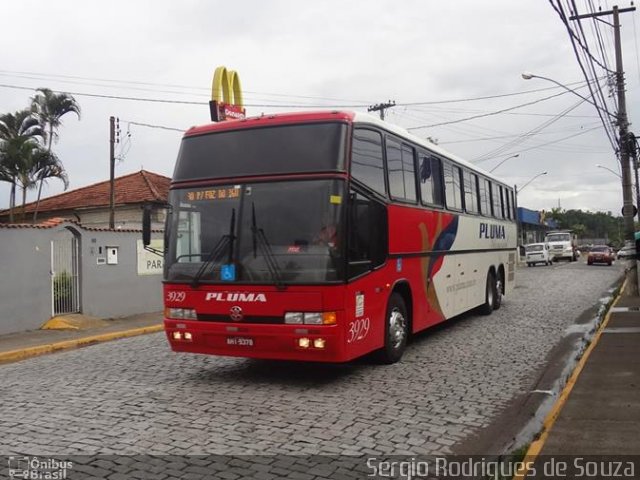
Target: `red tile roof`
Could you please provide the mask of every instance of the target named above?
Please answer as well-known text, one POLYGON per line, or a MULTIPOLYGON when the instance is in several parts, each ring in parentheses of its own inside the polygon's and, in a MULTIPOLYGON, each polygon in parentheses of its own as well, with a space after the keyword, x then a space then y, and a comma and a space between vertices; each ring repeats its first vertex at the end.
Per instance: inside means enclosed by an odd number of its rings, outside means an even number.
MULTIPOLYGON (((69 224, 73 225, 87 231, 122 232, 134 232, 138 233, 142 231, 141 229, 134 229, 130 228, 126 229, 119 228, 112 230, 108 228, 96 227, 87 227, 74 220, 65 218, 55 217, 35 224, 21 223, 15 223, 11 224, 5 223, 0 223, 0 229, 48 229, 60 226, 60 225, 69 224)), ((153 229, 150 231, 160 233, 164 230, 153 229)))
POLYGON ((0 223, 0 228, 9 228, 14 229, 29 228, 46 229, 56 227, 66 222, 71 223, 73 221, 57 217, 56 217, 35 224, 17 223, 10 224, 0 223))
MULTIPOLYGON (((115 205, 138 204, 146 202, 167 202, 170 178, 144 170, 138 172, 115 178, 114 184, 115 196, 115 205)), ((110 203, 110 182, 107 180, 50 197, 41 199, 38 212, 66 211, 89 208, 108 207, 110 203)), ((36 202, 32 202, 25 205, 25 213, 35 211, 36 202)), ((2 210, 0 215, 7 215, 9 210, 2 210)))

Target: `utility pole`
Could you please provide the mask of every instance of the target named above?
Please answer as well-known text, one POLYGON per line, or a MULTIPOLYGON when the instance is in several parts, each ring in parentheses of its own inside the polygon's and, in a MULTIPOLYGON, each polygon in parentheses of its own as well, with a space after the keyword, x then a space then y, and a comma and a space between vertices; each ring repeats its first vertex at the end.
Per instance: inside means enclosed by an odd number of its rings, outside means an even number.
MULTIPOLYGON (((602 11, 590 14, 578 15, 570 17, 571 20, 612 15, 613 21, 616 67, 616 83, 618 102, 617 124, 619 131, 619 152, 622 176, 623 206, 622 211, 624 222, 625 240, 635 246, 635 228, 634 224, 635 208, 633 204, 633 199, 628 138, 628 119, 626 109, 626 102, 620 28, 619 13, 635 11, 635 7, 620 9, 616 5, 609 11, 602 11)), ((638 296, 637 260, 635 256, 629 259, 626 268, 626 289, 623 294, 629 296, 638 296)))
POLYGON ((109 223, 109 227, 112 231, 115 227, 115 191, 114 186, 115 164, 115 156, 114 152, 115 148, 115 117, 111 115, 109 120, 110 124, 110 155, 109 159, 110 165, 110 204, 109 223))
POLYGON ((384 121, 384 110, 388 108, 396 106, 395 101, 390 100, 386 103, 377 104, 369 107, 368 108, 368 112, 377 111, 381 112, 380 113, 380 119, 384 121))
POLYGON ((632 158, 632 166, 635 177, 636 208, 639 215, 640 215, 640 188, 638 166, 638 159, 637 138, 632 132, 628 132, 628 150, 632 158))

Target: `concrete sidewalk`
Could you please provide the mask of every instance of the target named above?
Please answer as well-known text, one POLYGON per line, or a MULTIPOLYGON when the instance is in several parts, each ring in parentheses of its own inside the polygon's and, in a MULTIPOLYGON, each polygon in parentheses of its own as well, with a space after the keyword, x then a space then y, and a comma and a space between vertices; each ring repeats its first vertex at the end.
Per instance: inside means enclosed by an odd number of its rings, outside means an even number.
MULTIPOLYGON (((640 450, 640 365, 640 298, 619 296, 614 302, 601 325, 545 420, 540 436, 531 443, 523 461, 527 465, 514 476, 514 480, 549 478, 547 467, 552 467, 556 458, 562 460, 583 458, 602 459, 607 466, 614 459, 634 462, 637 467, 640 450)), ((562 478, 584 478, 577 475, 581 473, 574 463, 568 462, 570 468, 563 472, 562 478)))
POLYGON ((163 312, 155 312, 102 321, 101 325, 75 330, 48 330, 44 329, 0 335, 0 363, 13 362, 34 356, 62 350, 70 349, 97 343, 149 333, 162 331, 163 312))
POLYGON ((594 339, 594 346, 572 386, 567 398, 549 432, 540 455, 640 455, 640 298, 620 296, 610 310, 609 317, 602 329, 594 339))

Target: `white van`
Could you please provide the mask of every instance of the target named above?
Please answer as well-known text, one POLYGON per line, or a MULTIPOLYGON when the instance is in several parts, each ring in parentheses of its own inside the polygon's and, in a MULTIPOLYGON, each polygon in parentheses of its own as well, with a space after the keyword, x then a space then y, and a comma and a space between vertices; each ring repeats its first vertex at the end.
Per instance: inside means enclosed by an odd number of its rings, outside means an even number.
POLYGON ((542 263, 545 265, 551 265, 553 260, 553 255, 550 250, 549 243, 533 243, 525 246, 525 261, 529 267, 536 265, 538 263, 542 263))

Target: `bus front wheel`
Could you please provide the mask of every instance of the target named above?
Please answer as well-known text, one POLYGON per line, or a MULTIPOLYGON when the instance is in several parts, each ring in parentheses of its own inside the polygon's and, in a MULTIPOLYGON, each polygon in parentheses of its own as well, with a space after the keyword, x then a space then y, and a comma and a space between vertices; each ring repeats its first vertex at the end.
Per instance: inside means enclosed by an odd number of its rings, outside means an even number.
POLYGON ((480 306, 479 310, 482 315, 487 315, 491 314, 495 307, 496 297, 497 296, 495 275, 490 271, 487 276, 485 294, 485 302, 480 306))
POLYGON ((384 345, 382 349, 379 353, 379 358, 383 364, 391 364, 400 360, 406 348, 409 332, 409 319, 404 299, 400 294, 393 292, 389 298, 386 312, 384 345))

